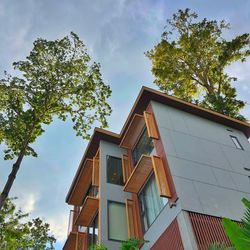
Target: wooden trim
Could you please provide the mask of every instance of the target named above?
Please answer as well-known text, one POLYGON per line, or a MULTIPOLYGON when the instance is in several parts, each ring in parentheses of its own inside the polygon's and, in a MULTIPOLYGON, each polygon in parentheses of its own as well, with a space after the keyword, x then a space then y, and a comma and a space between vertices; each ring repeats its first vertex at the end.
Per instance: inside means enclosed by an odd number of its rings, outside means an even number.
POLYGON ((132 167, 130 163, 129 158, 127 155, 123 155, 122 158, 122 166, 123 178, 123 182, 126 183, 130 176, 132 172, 132 167))
POLYGON ((154 116, 152 112, 144 111, 144 117, 146 124, 148 135, 150 137, 154 139, 159 139, 159 134, 158 130, 154 116))
POLYGON ((98 198, 87 196, 84 202, 81 210, 75 222, 76 225, 85 226, 85 227, 89 226, 96 215, 99 209, 99 198, 98 198))
POLYGON ((137 193, 139 193, 140 190, 144 184, 151 173, 153 169, 152 164, 152 160, 150 156, 146 155, 143 154, 140 158, 137 164, 133 170, 126 183, 123 190, 126 192, 137 193))
MULTIPOLYGON (((160 135, 159 133, 159 138, 158 140, 154 140, 154 143, 157 156, 161 157, 165 171, 168 184, 170 189, 171 197, 169 200, 170 207, 176 204, 176 202, 178 199, 178 198, 174 183, 170 169, 167 158, 167 153, 165 148, 164 148, 162 140, 160 135)), ((152 113, 153 113, 153 109, 151 104, 149 104, 146 109, 148 111, 152 113)), ((164 139, 167 140, 167 138, 164 139)))
POLYGON ((159 193, 161 197, 172 198, 171 190, 170 189, 167 178, 165 168, 163 164, 163 162, 161 158, 157 156, 152 156, 152 163, 156 180, 157 185, 159 193))
POLYGON ((71 232, 68 236, 68 237, 63 247, 63 250, 87 250, 87 234, 84 232, 71 232))
POLYGON ((76 236, 76 248, 74 249, 79 250, 87 250, 87 234, 83 232, 78 232, 76 236))
POLYGON ((80 206, 82 202, 84 195, 89 187, 90 183, 91 183, 91 179, 93 171, 93 160, 88 158, 85 161, 80 173, 69 198, 67 202, 71 205, 75 205, 80 206))
POLYGON ((140 239, 139 228, 137 214, 136 210, 136 206, 135 201, 128 199, 125 200, 126 212, 127 219, 128 231, 128 238, 131 239, 133 238, 140 239))
POLYGON ((120 147, 128 149, 130 149, 133 147, 145 125, 145 123, 144 116, 138 114, 134 114, 134 115, 130 123, 128 128, 125 133, 125 134, 122 139, 120 145, 120 147))
POLYGON ((93 169, 92 182, 92 186, 99 187, 99 180, 100 172, 99 174, 100 170, 99 163, 99 158, 94 157, 93 160, 93 169))

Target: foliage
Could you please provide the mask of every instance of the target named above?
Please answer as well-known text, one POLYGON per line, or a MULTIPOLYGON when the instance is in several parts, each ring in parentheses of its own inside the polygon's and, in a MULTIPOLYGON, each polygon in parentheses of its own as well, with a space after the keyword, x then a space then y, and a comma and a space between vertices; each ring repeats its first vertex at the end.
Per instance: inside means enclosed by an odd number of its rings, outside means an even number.
POLYGON ((16 210, 16 207, 13 202, 13 199, 7 199, 0 213, 0 249, 7 250, 53 250, 54 248, 55 238, 49 234, 49 224, 45 223, 39 218, 33 219, 27 222, 21 222, 28 217, 28 214, 24 214, 21 210, 16 210))
POLYGON ((89 248, 89 250, 107 250, 109 249, 102 244, 98 244, 100 243, 93 245, 92 244, 89 248))
MULTIPOLYGON (((85 46, 75 33, 71 33, 71 35, 55 41, 48 41, 44 39, 37 39, 34 43, 34 47, 25 61, 19 61, 13 63, 14 68, 19 71, 20 77, 12 77, 6 73, 5 79, 0 79, 0 142, 4 142, 8 148, 5 152, 5 159, 11 159, 19 154, 25 142, 32 143, 44 132, 43 124, 49 125, 55 116, 64 121, 67 117, 71 117, 78 135, 88 139, 89 135, 88 132, 94 122, 99 120, 103 128, 107 126, 106 116, 110 114, 112 108, 105 102, 111 93, 109 86, 105 85, 101 77, 100 69, 100 65, 97 63, 90 64, 91 59, 86 50, 85 46)), ((35 152, 29 145, 24 153, 36 156, 35 152)))
POLYGON ((147 241, 135 239, 130 239, 121 243, 120 250, 139 250, 139 246, 142 244, 146 242, 147 241))
POLYGON ((234 62, 239 61, 244 62, 250 54, 249 45, 250 47, 250 37, 247 33, 235 37, 229 42, 222 37, 222 33, 225 29, 229 29, 229 25, 223 21, 210 21, 205 18, 199 22, 197 13, 191 13, 189 9, 184 10, 180 10, 168 21, 160 42, 151 50, 146 52, 146 56, 152 61, 152 72, 156 78, 155 83, 159 86, 161 90, 167 93, 211 109, 241 120, 246 120, 239 112, 246 104, 242 101, 237 99, 236 94, 236 89, 232 86, 232 82, 238 80, 234 77, 230 76, 224 72, 225 68, 234 62))
POLYGON ((212 244, 211 246, 209 246, 208 250, 235 250, 235 248, 233 247, 228 247, 223 243, 216 243, 212 244))
POLYGON ((242 225, 239 225, 235 222, 227 218, 224 218, 222 222, 228 237, 230 239, 234 246, 237 250, 241 250, 250 249, 250 201, 243 197, 242 201, 245 205, 246 209, 244 216, 242 220, 242 225))
MULTIPOLYGON (((124 241, 122 242, 120 248, 122 250, 139 250, 139 246, 147 241, 143 240, 133 239, 128 239, 130 240, 124 241)), ((91 245, 89 248, 89 250, 108 250, 108 248, 102 244, 94 244, 96 245, 91 245)))
POLYGON ((0 209, 1 209, 13 183, 24 156, 25 155, 37 156, 37 154, 31 145, 44 131, 45 125, 49 125, 56 116, 64 122, 67 118, 71 118, 78 136, 85 138, 89 138, 89 131, 93 124, 99 121, 102 127, 107 127, 107 122, 106 117, 111 114, 111 109, 107 101, 111 94, 110 87, 103 82, 100 70, 100 64, 95 62, 91 63, 91 59, 87 52, 83 43, 75 33, 71 33, 69 36, 53 41, 49 41, 40 38, 35 41, 33 48, 26 60, 13 63, 14 69, 18 70, 18 77, 9 75, 5 72, 5 78, 0 80, 0 144, 2 143, 7 147, 5 151, 5 160, 17 157, 11 172, 2 192, 0 198, 0 209))

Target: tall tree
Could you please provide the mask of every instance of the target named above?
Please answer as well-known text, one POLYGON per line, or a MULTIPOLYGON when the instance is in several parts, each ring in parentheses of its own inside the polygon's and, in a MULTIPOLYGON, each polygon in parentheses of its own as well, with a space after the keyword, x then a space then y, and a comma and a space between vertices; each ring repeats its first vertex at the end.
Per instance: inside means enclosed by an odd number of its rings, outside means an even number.
POLYGON ((224 21, 210 21, 205 18, 199 22, 197 14, 188 9, 184 10, 180 10, 169 19, 166 26, 160 42, 151 50, 146 52, 146 56, 152 61, 152 72, 156 78, 155 82, 160 88, 164 92, 171 94, 188 101, 196 103, 200 105, 241 120, 246 120, 239 112, 246 104, 242 101, 237 99, 236 94, 236 89, 232 86, 232 82, 238 80, 234 77, 230 76, 225 72, 225 68, 234 62, 239 61, 244 62, 250 54, 250 38, 249 34, 243 34, 235 37, 229 41, 223 38, 222 34, 224 30, 229 28, 229 24, 224 21))
POLYGON ((20 76, 12 77, 6 73, 6 77, 0 80, 0 142, 6 146, 5 153, 5 159, 16 159, 3 191, 0 196, 0 209, 1 209, 13 183, 24 156, 27 155, 37 156, 37 154, 31 145, 44 131, 44 127, 52 122, 55 117, 65 121, 67 117, 71 118, 78 136, 85 138, 89 138, 89 130, 93 124, 98 121, 102 127, 107 127, 107 122, 106 117, 111 114, 111 109, 106 99, 111 95, 110 87, 103 82, 100 70, 100 65, 95 62, 92 63, 90 58, 83 43, 75 33, 71 33, 70 35, 58 40, 52 41, 48 41, 44 39, 38 39, 34 42, 34 46, 26 60, 13 63, 14 69, 18 70, 20 76))
POLYGON ((53 250, 56 240, 49 232, 49 224, 45 222, 39 218, 36 218, 26 222, 23 222, 25 218, 27 221, 28 214, 24 214, 21 210, 17 210, 15 204, 13 203, 13 199, 7 199, 0 213, 0 249, 5 250, 53 250))

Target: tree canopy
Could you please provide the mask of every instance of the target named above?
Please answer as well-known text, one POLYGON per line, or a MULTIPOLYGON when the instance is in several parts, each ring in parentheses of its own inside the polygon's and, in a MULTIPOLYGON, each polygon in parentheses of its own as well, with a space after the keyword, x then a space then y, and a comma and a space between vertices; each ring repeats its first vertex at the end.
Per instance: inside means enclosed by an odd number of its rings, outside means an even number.
POLYGON ((0 197, 0 209, 9 192, 24 155, 38 156, 31 145, 44 131, 45 126, 51 123, 55 117, 65 121, 67 117, 71 118, 76 134, 85 138, 89 138, 89 131, 93 124, 99 122, 102 127, 107 127, 107 122, 106 118, 111 114, 111 108, 107 102, 111 94, 111 88, 103 82, 100 70, 100 64, 93 62, 88 54, 84 44, 74 32, 69 35, 59 40, 49 41, 39 38, 34 42, 34 46, 32 50, 25 60, 13 63, 14 69, 18 71, 17 76, 12 76, 6 73, 5 78, 0 80, 0 142, 6 146, 5 153, 5 159, 10 159, 17 158, 8 180, 0 197))
POLYGON ((206 18, 199 20, 197 13, 187 10, 180 10, 173 15, 172 19, 167 20, 167 24, 161 38, 161 41, 151 50, 146 52, 146 56, 152 61, 152 71, 155 77, 155 82, 162 91, 188 101, 219 112, 241 120, 246 120, 239 112, 246 104, 237 98, 236 90, 232 83, 236 78, 225 73, 225 68, 234 62, 239 61, 244 62, 250 54, 250 36, 246 33, 235 37, 231 40, 224 39, 222 35, 225 29, 229 29, 229 25, 224 21, 207 20, 206 18))
POLYGON ((7 250, 54 250, 54 244, 56 241, 54 236, 50 235, 49 230, 49 224, 44 222, 42 219, 38 218, 33 219, 29 221, 24 222, 29 215, 22 212, 22 210, 17 210, 15 204, 13 203, 13 199, 7 199, 0 213, 0 249, 7 250))

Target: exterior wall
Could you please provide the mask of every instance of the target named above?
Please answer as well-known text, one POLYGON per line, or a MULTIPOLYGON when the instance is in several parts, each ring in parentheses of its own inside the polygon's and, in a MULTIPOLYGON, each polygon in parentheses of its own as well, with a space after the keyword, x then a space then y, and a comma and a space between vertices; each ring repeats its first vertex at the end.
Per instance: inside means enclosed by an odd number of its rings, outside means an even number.
POLYGON ((124 203, 126 198, 131 198, 131 194, 123 192, 123 186, 116 185, 114 184, 110 184, 106 182, 107 178, 106 177, 106 159, 107 155, 118 157, 123 157, 121 156, 127 152, 121 148, 120 149, 118 145, 103 141, 101 141, 100 144, 100 190, 100 215, 99 213, 100 218, 99 222, 100 222, 99 228, 100 230, 101 240, 100 238, 101 243, 105 245, 110 250, 115 250, 119 249, 120 242, 111 240, 108 239, 108 200, 113 201, 124 203))
POLYGON ((211 121, 165 105, 156 102, 152 102, 152 106, 159 131, 165 149, 171 172, 182 209, 220 217, 228 217, 235 220, 239 220, 242 216, 244 211, 244 207, 241 202, 242 197, 250 198, 250 180, 248 176, 250 172, 245 170, 244 167, 250 168, 250 145, 245 135, 241 132, 211 121), (245 150, 238 150, 231 140, 230 135, 236 136, 245 150))
POLYGON ((142 250, 146 250, 151 249, 155 243, 156 243, 160 236, 164 234, 165 230, 167 229, 177 216, 181 209, 181 208, 177 201, 177 205, 170 208, 169 203, 167 204, 166 205, 153 223, 144 235, 144 239, 148 241, 147 243, 143 245, 142 250))
POLYGON ((151 249, 152 250, 160 250, 173 249, 184 250, 184 249, 180 233, 177 221, 177 219, 175 219, 160 237, 151 249))
POLYGON ((215 243, 216 242, 223 242, 226 246, 230 246, 232 245, 229 239, 225 233, 222 223, 221 224, 222 219, 218 217, 215 217, 196 213, 190 212, 189 211, 189 216, 192 226, 195 237, 198 245, 198 249, 201 250, 207 250, 211 244, 215 243))

